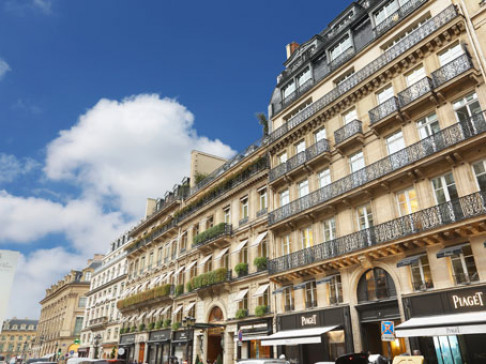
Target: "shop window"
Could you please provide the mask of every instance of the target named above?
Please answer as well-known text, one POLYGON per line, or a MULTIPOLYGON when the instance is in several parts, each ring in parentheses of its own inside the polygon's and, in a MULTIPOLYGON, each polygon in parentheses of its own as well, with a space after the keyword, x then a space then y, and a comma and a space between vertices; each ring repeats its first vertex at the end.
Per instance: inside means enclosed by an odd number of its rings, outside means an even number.
POLYGON ((486 160, 483 160, 473 164, 473 169, 477 182, 480 191, 486 191, 486 160))
POLYGON ((328 295, 328 300, 330 305, 338 304, 343 302, 343 293, 341 279, 340 273, 332 276, 327 279, 326 280, 328 295))
POLYGON ((453 103, 453 108, 455 112, 456 117, 459 122, 466 122, 470 120, 475 115, 481 113, 481 107, 478 100, 476 93, 472 93, 460 99, 453 103))
POLYGON ((415 291, 428 289, 433 288, 432 275, 431 277, 430 267, 427 255, 424 255, 410 264, 410 268, 412 284, 413 288, 415 291))
POLYGON ((308 308, 312 308, 317 307, 317 292, 316 283, 315 281, 305 282, 304 293, 305 307, 308 308))
POLYGON ((479 278, 471 247, 468 243, 467 245, 463 246, 459 253, 455 254, 450 257, 453 271, 453 274, 456 285, 467 284, 479 281, 479 278))
POLYGON ((364 273, 360 279, 358 285, 358 301, 363 302, 381 300, 397 297, 394 283, 390 275, 384 270, 380 268, 374 268, 364 273))
POLYGON ((301 230, 302 244, 302 249, 306 249, 312 247, 313 245, 313 234, 312 227, 308 227, 306 228, 301 230))
POLYGON ((336 233, 335 218, 333 217, 323 221, 323 230, 324 242, 332 241, 332 240, 336 239, 336 233))

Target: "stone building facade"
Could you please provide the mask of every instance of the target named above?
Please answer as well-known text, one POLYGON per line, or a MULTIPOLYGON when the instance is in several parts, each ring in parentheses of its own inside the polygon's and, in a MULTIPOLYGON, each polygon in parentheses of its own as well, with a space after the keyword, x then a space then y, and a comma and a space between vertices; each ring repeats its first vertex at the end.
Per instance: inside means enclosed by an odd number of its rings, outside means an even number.
POLYGON ((0 338, 0 356, 4 357, 6 361, 14 357, 20 359, 26 360, 32 357, 32 348, 35 338, 38 320, 22 319, 18 319, 14 317, 3 322, 0 338))

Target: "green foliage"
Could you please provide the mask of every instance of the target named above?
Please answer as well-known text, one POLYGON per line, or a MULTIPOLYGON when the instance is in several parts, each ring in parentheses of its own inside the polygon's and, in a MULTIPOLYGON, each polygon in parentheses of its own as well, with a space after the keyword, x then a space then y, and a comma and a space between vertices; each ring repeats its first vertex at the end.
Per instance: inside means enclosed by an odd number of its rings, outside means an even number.
POLYGON ((165 328, 165 329, 170 327, 171 323, 171 320, 169 319, 165 319, 163 322, 163 328, 165 328))
POLYGON ((139 326, 139 332, 141 332, 145 330, 146 326, 144 323, 141 323, 139 326))
POLYGON ((190 284, 191 288, 195 289, 223 282, 226 280, 227 274, 227 269, 223 267, 210 272, 204 273, 192 278, 188 285, 190 284))
POLYGON ((175 322, 171 325, 171 329, 174 331, 176 331, 181 327, 181 323, 179 322, 175 322))
POLYGON ((119 333, 121 335, 125 333, 125 328, 121 327, 123 328, 120 328, 119 333))
POLYGON ((115 358, 116 350, 115 346, 114 348, 113 346, 110 356, 110 358, 113 359, 115 358))
POLYGON ((256 257, 254 260, 254 264, 257 268, 258 271, 261 271, 267 269, 268 259, 267 257, 256 257))
POLYGON ((166 297, 170 295, 171 287, 170 283, 165 285, 159 286, 130 296, 117 302, 117 308, 122 309, 134 305, 148 301, 153 299, 162 297, 166 297))
POLYGON ((264 316, 268 311, 268 306, 266 305, 260 305, 255 308, 255 315, 259 317, 264 316))
POLYGON ((130 329, 130 332, 136 332, 136 326, 132 326, 130 329))
POLYGON ((219 354, 216 361, 216 364, 223 364, 223 362, 221 354, 219 354))
POLYGON ((226 227, 226 223, 221 223, 219 224, 214 226, 206 230, 195 236, 194 235, 193 241, 193 245, 197 245, 202 243, 208 240, 221 234, 225 231, 226 227))
POLYGON ((180 284, 175 287, 175 295, 178 296, 184 293, 184 285, 182 284, 180 284))
POLYGON ((269 128, 268 125, 268 120, 265 114, 261 112, 257 113, 256 112, 256 116, 260 125, 263 127, 263 133, 264 135, 268 135, 269 128))
POLYGON ((248 310, 246 309, 239 309, 238 311, 237 309, 236 315, 235 315, 237 319, 241 319, 247 317, 248 315, 248 310))
POLYGON ((155 329, 160 329, 162 327, 163 323, 163 322, 162 320, 158 320, 155 324, 155 329))
POLYGON ((186 288, 187 292, 191 292, 193 289, 192 283, 191 282, 187 282, 186 284, 186 288))
POLYGON ((148 330, 153 330, 155 326, 155 324, 156 323, 153 322, 149 323, 148 328, 148 330))
POLYGON ((198 184, 205 179, 208 175, 206 174, 200 173, 196 173, 194 177, 196 186, 198 184))
POLYGON ((243 262, 240 263, 239 263, 235 266, 235 270, 238 275, 238 276, 242 276, 248 274, 248 264, 243 262))

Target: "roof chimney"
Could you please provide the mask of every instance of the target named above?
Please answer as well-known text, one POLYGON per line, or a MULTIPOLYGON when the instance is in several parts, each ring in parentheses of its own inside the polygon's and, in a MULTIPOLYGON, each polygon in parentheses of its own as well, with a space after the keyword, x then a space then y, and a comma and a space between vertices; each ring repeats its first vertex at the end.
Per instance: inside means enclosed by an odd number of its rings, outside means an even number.
POLYGON ((290 57, 299 46, 299 44, 294 41, 290 43, 286 46, 287 58, 287 59, 290 58, 290 57))

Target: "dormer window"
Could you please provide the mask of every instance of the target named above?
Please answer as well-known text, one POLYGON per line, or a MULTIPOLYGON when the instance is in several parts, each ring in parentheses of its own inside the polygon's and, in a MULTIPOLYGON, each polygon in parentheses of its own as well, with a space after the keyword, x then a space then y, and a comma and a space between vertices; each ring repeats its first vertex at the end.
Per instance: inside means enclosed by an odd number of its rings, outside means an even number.
POLYGON ((345 53, 348 49, 352 47, 352 43, 351 38, 348 33, 346 36, 342 38, 339 42, 332 47, 329 51, 330 60, 332 61, 336 59, 341 55, 345 53))
POLYGON ((311 80, 311 72, 309 67, 308 67, 298 76, 298 80, 299 86, 300 87, 306 83, 310 78, 311 80))
POLYGON ((333 32, 335 32, 337 31, 349 22, 352 18, 354 14, 353 11, 351 11, 343 17, 333 28, 333 32))
POLYGON ((380 9, 374 14, 376 26, 377 25, 381 23, 398 11, 398 9, 409 1, 410 0, 393 0, 388 2, 380 9))
POLYGON ((295 83, 296 82, 292 81, 283 87, 283 97, 284 99, 288 97, 293 93, 294 93, 296 88, 295 83))

